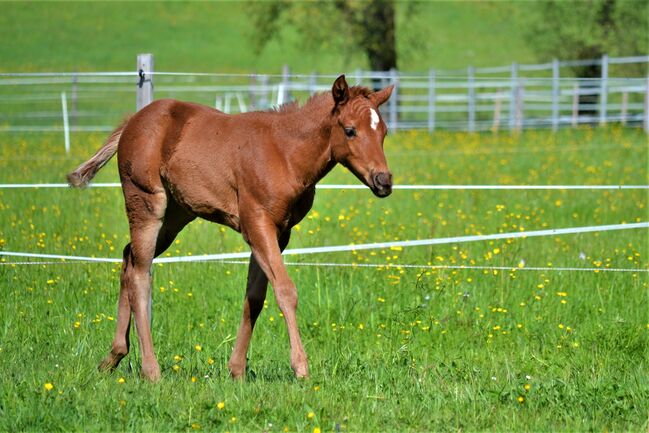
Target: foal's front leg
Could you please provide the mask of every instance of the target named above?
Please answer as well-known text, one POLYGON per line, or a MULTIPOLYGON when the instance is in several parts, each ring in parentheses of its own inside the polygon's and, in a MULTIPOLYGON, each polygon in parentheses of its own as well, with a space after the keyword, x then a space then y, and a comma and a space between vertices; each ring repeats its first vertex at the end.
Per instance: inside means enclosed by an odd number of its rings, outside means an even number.
MULTIPOLYGON (((248 272, 246 295, 244 301, 242 320, 238 331, 234 349, 228 364, 228 367, 233 378, 240 378, 245 374, 246 362, 246 356, 254 327, 257 319, 262 310, 266 296, 267 291, 268 279, 260 266, 254 256, 251 256, 248 272)), ((290 230, 287 230, 279 239, 280 250, 283 251, 287 245, 290 237, 290 230)))
POLYGON ((297 323, 296 314, 298 297, 296 287, 289 277, 282 259, 280 246, 277 235, 277 228, 271 219, 257 214, 254 219, 242 222, 245 227, 244 235, 251 247, 252 254, 272 285, 278 306, 284 316, 287 327, 291 350, 291 366, 298 378, 308 377, 308 370, 307 357, 302 344, 297 323))

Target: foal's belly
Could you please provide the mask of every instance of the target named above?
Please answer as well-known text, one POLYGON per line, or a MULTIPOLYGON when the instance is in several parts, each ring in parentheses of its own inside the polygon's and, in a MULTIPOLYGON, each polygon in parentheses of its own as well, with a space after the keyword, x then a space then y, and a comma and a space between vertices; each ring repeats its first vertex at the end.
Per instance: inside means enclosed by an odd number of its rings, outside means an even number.
POLYGON ((161 167, 161 175, 167 189, 175 201, 194 214, 207 220, 228 226, 235 230, 240 232, 240 224, 236 191, 227 177, 222 174, 202 170, 196 161, 173 158, 161 167))

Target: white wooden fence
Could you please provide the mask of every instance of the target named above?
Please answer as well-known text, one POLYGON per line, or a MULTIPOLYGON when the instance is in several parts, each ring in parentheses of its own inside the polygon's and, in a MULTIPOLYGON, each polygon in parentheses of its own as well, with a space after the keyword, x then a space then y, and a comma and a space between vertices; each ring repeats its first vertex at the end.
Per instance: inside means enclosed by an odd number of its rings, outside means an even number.
MULTIPOLYGON (((636 127, 642 126, 649 133, 649 56, 613 58, 604 55, 601 59, 573 61, 555 61, 543 64, 514 64, 500 67, 482 68, 469 67, 462 70, 431 70, 424 73, 406 73, 398 71, 353 71, 346 74, 349 83, 370 86, 384 86, 395 82, 396 89, 388 103, 381 109, 390 129, 409 129, 486 131, 574 127, 581 124, 605 124, 613 122, 636 127), (570 66, 598 65, 602 75, 597 78, 572 77, 570 66), (632 77, 632 71, 640 71, 640 76, 632 77)), ((337 74, 291 74, 287 66, 280 74, 244 74, 188 73, 153 71, 153 55, 139 55, 136 70, 127 72, 67 73, 0 73, 0 132, 65 131, 68 144, 70 131, 109 131, 127 113, 142 107, 155 98, 169 97, 207 104, 230 113, 269 108, 293 99, 305 100, 309 94, 329 90, 337 74), (133 106, 134 89, 137 103, 133 106)))

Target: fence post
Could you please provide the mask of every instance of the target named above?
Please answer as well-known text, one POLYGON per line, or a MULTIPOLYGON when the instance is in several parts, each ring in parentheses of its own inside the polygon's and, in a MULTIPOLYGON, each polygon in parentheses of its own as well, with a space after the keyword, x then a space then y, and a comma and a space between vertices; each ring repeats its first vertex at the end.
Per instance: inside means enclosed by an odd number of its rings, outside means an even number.
POLYGON ((609 64, 608 59, 608 55, 602 55, 601 64, 600 96, 599 125, 605 125, 607 120, 607 102, 608 82, 607 84, 608 76, 608 68, 609 64))
POLYGON ((559 61, 555 58, 552 63, 552 128, 553 132, 557 132, 559 125, 559 98, 560 94, 559 71, 559 61))
POLYGON ((317 72, 313 71, 315 72, 312 72, 309 78, 309 91, 310 95, 316 94, 317 90, 317 72))
POLYGON ((66 154, 70 154, 70 143, 69 122, 68 115, 67 102, 66 93, 62 91, 61 96, 62 112, 63 120, 65 147, 66 154))
POLYGON ((518 85, 517 81, 518 73, 518 63, 512 63, 510 70, 511 71, 510 84, 510 94, 509 117, 509 126, 510 130, 514 130, 516 125, 516 112, 517 102, 516 104, 518 90, 517 89, 518 85))
POLYGON ((468 132, 475 132, 475 92, 474 81, 475 69, 473 66, 469 66, 467 70, 468 102, 468 132))
POLYGON ((264 74, 258 77, 258 85, 262 88, 260 89, 259 108, 262 109, 267 109, 269 106, 269 81, 268 76, 264 74))
POLYGON ((359 68, 357 68, 354 72, 354 77, 355 81, 354 85, 362 85, 362 80, 363 74, 361 69, 359 68))
POLYGON ((249 103, 251 110, 255 110, 257 107, 257 86, 258 78, 256 73, 253 73, 250 77, 250 81, 248 93, 249 95, 249 103))
POLYGON ((627 121, 628 105, 628 93, 629 92, 625 91, 622 93, 621 110, 620 119, 622 126, 626 126, 627 121))
POLYGON ((137 87, 136 104, 136 108, 138 111, 153 101, 153 83, 154 59, 152 54, 139 54, 137 57, 137 69, 139 77, 137 87))
MULTIPOLYGON (((290 81, 290 70, 289 66, 285 64, 282 69, 282 93, 281 99, 283 104, 291 100, 291 92, 289 91, 290 81)), ((278 97, 279 100, 279 94, 278 97)))
POLYGON ((396 131, 398 127, 398 89, 396 85, 398 81, 398 77, 396 69, 392 68, 390 71, 391 84, 395 85, 395 87, 389 100, 389 110, 390 128, 396 131))
POLYGON ((501 111, 502 97, 501 92, 499 89, 496 93, 494 104, 493 122, 492 127, 492 132, 497 133, 499 129, 500 123, 501 111))
POLYGON ((520 131, 524 126, 524 86, 518 85, 516 94, 515 125, 515 130, 520 131))
POLYGON ((644 87, 644 116, 643 122, 644 130, 648 135, 649 133, 649 77, 647 77, 647 82, 646 80, 644 87))
POLYGON ((78 90, 78 76, 76 72, 75 72, 72 77, 71 105, 71 124, 74 128, 77 124, 77 116, 78 112, 77 108, 78 96, 77 94, 78 90))
POLYGON ((435 131, 436 111, 436 78, 434 69, 429 69, 429 80, 428 87, 429 85, 428 100, 428 128, 429 132, 435 131))
POLYGON ((573 88, 572 111, 572 127, 574 128, 578 126, 579 110, 579 102, 580 86, 576 83, 573 88))

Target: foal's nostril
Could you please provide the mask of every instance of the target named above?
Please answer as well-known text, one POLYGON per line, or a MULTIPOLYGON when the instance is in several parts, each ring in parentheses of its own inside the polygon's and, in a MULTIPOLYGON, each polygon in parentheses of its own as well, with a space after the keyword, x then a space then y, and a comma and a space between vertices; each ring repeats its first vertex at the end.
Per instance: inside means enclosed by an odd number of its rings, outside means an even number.
POLYGON ((390 172, 380 172, 374 176, 374 181, 376 186, 385 188, 393 186, 392 185, 392 176, 390 172))

